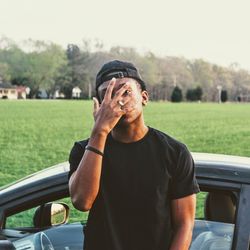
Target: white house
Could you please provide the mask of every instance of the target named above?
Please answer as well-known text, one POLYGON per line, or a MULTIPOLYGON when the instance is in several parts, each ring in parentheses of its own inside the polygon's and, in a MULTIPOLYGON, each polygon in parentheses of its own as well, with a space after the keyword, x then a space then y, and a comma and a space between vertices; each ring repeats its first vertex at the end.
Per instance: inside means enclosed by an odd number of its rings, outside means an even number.
POLYGON ((12 85, 9 83, 0 83, 0 99, 11 99, 9 100, 18 99, 26 99, 26 91, 27 87, 23 86, 16 86, 12 85))
POLYGON ((60 90, 56 90, 53 95, 53 98, 56 99, 61 98, 65 98, 65 97, 64 93, 60 92, 60 90))
POLYGON ((76 88, 75 86, 72 90, 72 98, 80 98, 81 92, 82 92, 80 88, 76 86, 76 88))
POLYGON ((6 83, 0 83, 0 98, 3 99, 18 99, 18 93, 16 87, 11 85, 12 84, 6 83))

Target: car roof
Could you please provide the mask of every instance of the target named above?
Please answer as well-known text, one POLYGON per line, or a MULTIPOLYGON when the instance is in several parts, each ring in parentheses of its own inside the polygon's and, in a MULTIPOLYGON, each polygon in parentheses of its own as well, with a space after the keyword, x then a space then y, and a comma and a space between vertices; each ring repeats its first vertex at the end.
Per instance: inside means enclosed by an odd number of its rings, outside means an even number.
POLYGON ((7 190, 8 189, 19 188, 17 187, 23 186, 32 182, 35 182, 42 179, 50 177, 56 175, 64 173, 69 171, 69 166, 68 162, 65 162, 58 164, 44 169, 40 171, 34 173, 25 177, 10 184, 7 184, 7 185, 0 188, 0 194, 3 189, 7 190))
POLYGON ((55 187, 64 186, 62 187, 67 187, 68 179, 69 164, 70 163, 66 162, 61 163, 32 174, 13 183, 9 184, 5 186, 0 189, 0 207, 11 200, 17 199, 22 196, 27 196, 31 195, 36 192, 40 192, 41 190, 50 189, 52 190, 55 187))
POLYGON ((202 178, 204 177, 212 179, 229 181, 244 184, 250 184, 250 157, 246 157, 227 155, 220 154, 200 153, 192 153, 194 160, 196 168, 196 176, 202 178))
POLYGON ((194 159, 195 162, 207 162, 212 163, 217 162, 221 164, 227 165, 231 165, 239 167, 241 167, 249 169, 250 167, 250 157, 246 157, 230 155, 221 154, 203 153, 193 152, 192 155, 194 159))

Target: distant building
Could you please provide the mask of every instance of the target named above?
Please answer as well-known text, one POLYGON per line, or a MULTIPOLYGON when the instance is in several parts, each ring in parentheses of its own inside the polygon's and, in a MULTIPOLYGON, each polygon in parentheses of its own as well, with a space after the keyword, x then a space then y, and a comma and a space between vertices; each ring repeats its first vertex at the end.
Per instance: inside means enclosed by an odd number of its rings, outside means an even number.
POLYGON ((48 93, 47 92, 45 89, 39 89, 36 96, 37 99, 48 99, 49 97, 48 93))
POLYGON ((27 93, 27 87, 23 86, 16 86, 17 94, 17 98, 20 99, 26 99, 27 93))
POLYGON ((72 90, 72 97, 73 99, 77 99, 80 98, 82 90, 81 92, 81 89, 78 87, 74 87, 72 90))
POLYGON ((0 98, 3 99, 18 99, 18 95, 16 87, 8 83, 0 83, 0 98))
POLYGON ((15 86, 8 83, 0 83, 0 99, 11 99, 9 100, 18 99, 26 99, 26 87, 24 86, 15 86))
POLYGON ((64 93, 60 92, 60 90, 56 90, 53 95, 53 98, 56 99, 61 99, 65 98, 65 97, 64 93))

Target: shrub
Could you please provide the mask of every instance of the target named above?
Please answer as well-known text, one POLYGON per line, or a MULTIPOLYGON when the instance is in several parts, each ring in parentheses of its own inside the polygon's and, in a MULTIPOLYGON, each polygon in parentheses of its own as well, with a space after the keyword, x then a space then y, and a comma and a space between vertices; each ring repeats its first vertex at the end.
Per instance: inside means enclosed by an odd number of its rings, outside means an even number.
POLYGON ((228 90, 222 90, 221 93, 221 100, 222 102, 226 102, 228 100, 227 91, 228 90))
POLYGON ((173 90, 171 97, 171 101, 174 102, 181 102, 183 97, 182 96, 182 91, 177 85, 173 90))
POLYGON ((186 99, 189 101, 196 101, 201 100, 202 96, 202 91, 201 87, 198 87, 194 89, 188 89, 186 95, 186 99))

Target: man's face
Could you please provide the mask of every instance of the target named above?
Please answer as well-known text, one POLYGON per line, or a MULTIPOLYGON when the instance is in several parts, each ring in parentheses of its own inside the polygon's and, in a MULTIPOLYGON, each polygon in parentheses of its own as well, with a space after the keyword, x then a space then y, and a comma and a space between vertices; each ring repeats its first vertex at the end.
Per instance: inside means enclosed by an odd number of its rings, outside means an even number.
MULTIPOLYGON (((116 81, 112 94, 113 97, 117 91, 126 83, 127 83, 129 87, 123 94, 120 100, 120 101, 124 102, 128 102, 123 107, 124 111, 126 108, 133 109, 124 115, 123 115, 118 123, 118 126, 121 125, 129 124, 137 119, 142 113, 142 106, 146 104, 148 100, 148 95, 146 91, 142 91, 141 88, 140 84, 135 80, 131 78, 117 78, 116 81)), ((98 89, 98 94, 100 98, 101 102, 102 102, 106 92, 108 86, 110 81, 109 81, 102 83, 98 89)))

